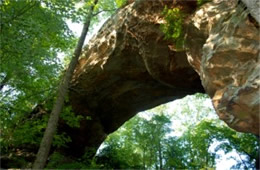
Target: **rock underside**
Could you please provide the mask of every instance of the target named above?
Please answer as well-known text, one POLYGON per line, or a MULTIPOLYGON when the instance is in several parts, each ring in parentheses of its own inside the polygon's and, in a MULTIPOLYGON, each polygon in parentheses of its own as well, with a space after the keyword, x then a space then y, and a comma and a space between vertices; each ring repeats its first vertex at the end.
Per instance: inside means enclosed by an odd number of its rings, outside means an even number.
POLYGON ((158 105, 198 92, 206 92, 211 98, 216 111, 220 118, 237 131, 248 132, 259 134, 259 66, 259 31, 257 22, 253 22, 243 4, 238 4, 236 0, 229 1, 209 2, 197 9, 195 1, 161 1, 136 1, 121 9, 105 23, 101 29, 84 50, 74 74, 70 89, 70 102, 75 113, 86 117, 81 122, 80 128, 71 128, 65 125, 61 127, 71 136, 72 141, 69 145, 69 152, 75 156, 81 156, 86 150, 95 152, 108 134, 116 130, 126 121, 133 117, 137 112, 152 108, 158 105), (160 26, 164 21, 161 13, 165 5, 169 7, 179 7, 187 16, 184 23, 184 29, 186 33, 186 45, 184 50, 176 50, 173 42, 164 39, 164 35, 160 30, 160 26))

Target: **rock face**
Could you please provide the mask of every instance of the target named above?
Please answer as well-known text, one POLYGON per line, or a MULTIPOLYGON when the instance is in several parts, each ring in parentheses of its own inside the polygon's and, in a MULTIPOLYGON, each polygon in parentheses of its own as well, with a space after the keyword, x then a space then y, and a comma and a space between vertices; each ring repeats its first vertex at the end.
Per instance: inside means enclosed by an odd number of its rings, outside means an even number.
MULTIPOLYGON (((189 64, 185 52, 176 52, 170 49, 171 41, 166 41, 159 27, 162 21, 161 12, 165 5, 158 1, 142 1, 133 3, 118 11, 116 15, 109 19, 85 49, 75 72, 70 91, 70 100, 74 110, 78 114, 89 116, 91 120, 82 120, 80 129, 74 129, 66 128, 72 138, 72 142, 69 148, 78 154, 84 153, 84 147, 97 149, 108 134, 114 131, 118 128, 126 121, 135 115, 137 112, 152 108, 160 104, 174 100, 196 92, 204 92, 198 75, 189 64)), ((195 4, 192 1, 191 5, 195 4)))
POLYGON ((248 13, 243 4, 237 4, 237 1, 233 0, 231 1, 223 1, 210 3, 206 4, 197 11, 192 18, 188 29, 187 36, 188 48, 187 53, 190 63, 199 74, 207 94, 212 98, 213 104, 220 119, 224 120, 229 126, 238 131, 259 134, 259 108, 260 96, 259 89, 260 79, 259 44, 260 40, 259 33, 259 29, 249 20, 248 13), (193 38, 192 42, 188 40, 193 38), (193 49, 195 45, 197 48, 193 49))
POLYGON ((260 22, 260 9, 259 11, 260 7, 260 1, 258 0, 243 0, 241 1, 245 4, 249 11, 252 16, 259 24, 260 22))
POLYGON ((196 92, 204 92, 204 88, 212 99, 217 112, 221 118, 236 130, 259 134, 259 99, 258 95, 259 83, 259 65, 258 61, 259 53, 259 30, 248 19, 247 14, 238 25, 234 24, 229 26, 228 22, 229 16, 236 16, 238 9, 236 5, 229 6, 227 2, 210 3, 206 4, 196 11, 196 1, 188 1, 143 1, 138 0, 132 3, 120 10, 104 24, 102 28, 84 50, 71 83, 70 94, 70 102, 75 112, 86 117, 81 123, 80 129, 64 127, 72 139, 69 147, 75 156, 81 155, 86 151, 93 151, 90 155, 94 153, 109 133, 113 132, 136 113, 196 92), (185 30, 187 30, 187 51, 177 51, 172 48, 174 44, 170 41, 164 40, 164 36, 160 29, 160 24, 164 22, 161 13, 165 5, 169 7, 178 6, 189 16, 185 21, 185 30), (222 29, 221 25, 224 21, 228 23, 222 29), (223 5, 227 7, 222 9, 223 5), (221 30, 220 34, 216 34, 221 30))

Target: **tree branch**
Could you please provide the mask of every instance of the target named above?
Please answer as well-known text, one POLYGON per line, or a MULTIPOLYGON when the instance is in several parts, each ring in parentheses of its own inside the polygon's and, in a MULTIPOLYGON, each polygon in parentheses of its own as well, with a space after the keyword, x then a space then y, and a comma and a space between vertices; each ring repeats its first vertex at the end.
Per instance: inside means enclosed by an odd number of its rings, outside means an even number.
POLYGON ((27 9, 26 10, 27 5, 24 6, 26 7, 23 7, 17 15, 13 17, 12 18, 10 21, 14 20, 19 17, 23 15, 31 9, 37 4, 37 1, 36 1, 30 6, 29 4, 27 9))
POLYGON ((8 83, 9 79, 7 76, 7 74, 1 82, 0 85, 0 91, 2 91, 2 90, 7 83, 8 83))
MULTIPOLYGON (((9 23, 21 16, 23 15, 31 9, 37 4, 37 1, 33 1, 35 2, 31 5, 29 5, 29 4, 24 6, 21 10, 19 10, 17 14, 7 21, 4 23, 9 23)), ((0 32, 2 32, 4 25, 5 24, 1 23, 1 27, 0 32)))
POLYGON ((239 152, 236 152, 244 166, 245 166, 246 169, 248 169, 247 165, 246 164, 242 158, 239 152))
POLYGON ((93 18, 94 17, 98 15, 103 12, 112 12, 118 10, 116 9, 109 9, 105 10, 99 11, 93 14, 93 18))

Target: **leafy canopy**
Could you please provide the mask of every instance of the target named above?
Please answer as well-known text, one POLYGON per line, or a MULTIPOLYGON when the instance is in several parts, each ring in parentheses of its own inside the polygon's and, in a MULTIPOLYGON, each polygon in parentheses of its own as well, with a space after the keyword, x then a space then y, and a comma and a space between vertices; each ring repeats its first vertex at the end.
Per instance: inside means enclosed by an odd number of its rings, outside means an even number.
MULTIPOLYGON (((90 4, 93 0, 86 0, 84 1, 78 0, 4 0, 0 2, 0 14, 1 18, 0 27, 0 111, 0 128, 1 132, 0 141, 1 153, 3 155, 15 152, 15 148, 22 148, 29 151, 37 148, 47 123, 49 113, 56 95, 56 88, 61 79, 63 72, 66 67, 66 63, 60 59, 61 54, 65 56, 66 61, 71 55, 76 43, 76 38, 67 25, 67 21, 69 21, 81 23, 88 12, 90 4)), ((115 12, 118 7, 126 2, 125 0, 100 0, 99 6, 95 11, 95 16, 91 24, 93 28, 96 23, 103 18, 108 16, 115 12)), ((69 126, 74 128, 78 128, 83 117, 73 113, 70 106, 66 106, 61 116, 64 122, 69 126)), ((60 132, 55 135, 53 145, 55 148, 66 147, 66 143, 70 142, 71 138, 62 132, 60 132)), ((17 162, 24 163, 24 161, 18 161, 17 162)), ((17 168, 21 167, 16 164, 17 168)))

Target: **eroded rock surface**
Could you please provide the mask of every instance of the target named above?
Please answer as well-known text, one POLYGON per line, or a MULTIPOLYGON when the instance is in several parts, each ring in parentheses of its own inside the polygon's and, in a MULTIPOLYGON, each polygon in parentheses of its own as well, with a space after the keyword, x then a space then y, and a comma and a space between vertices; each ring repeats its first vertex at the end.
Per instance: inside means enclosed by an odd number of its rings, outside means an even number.
MULTIPOLYGON (((80 129, 67 129, 73 141, 70 146, 70 150, 79 154, 84 153, 84 147, 93 148, 97 148, 103 141, 108 134, 114 131, 138 112, 155 107, 160 104, 174 100, 196 92, 204 92, 198 75, 188 63, 185 51, 181 52, 176 52, 170 49, 171 42, 164 40, 164 36, 159 27, 162 20, 161 12, 166 4, 163 4, 159 1, 140 1, 129 5, 123 9, 119 10, 117 14, 110 18, 85 49, 75 72, 70 91, 70 100, 74 110, 78 114, 89 116, 90 120, 82 120, 80 129)), ((194 2, 190 2, 184 9, 190 12, 193 8, 194 2)), ((172 2, 167 1, 170 6, 172 2)))
POLYGON ((80 129, 65 128, 73 140, 69 147, 75 156, 80 155, 91 148, 95 151, 106 137, 106 135, 114 131, 138 112, 145 110, 178 98, 182 98, 186 95, 204 91, 203 86, 212 99, 215 108, 219 116, 233 128, 239 131, 259 133, 259 32, 255 25, 248 20, 248 13, 244 13, 245 8, 240 8, 236 0, 230 1, 208 3, 196 10, 196 1, 175 1, 136 1, 122 9, 109 19, 85 49, 80 60, 71 83, 70 94, 70 101, 75 112, 86 117, 81 123, 80 129), (185 30, 187 30, 187 50, 181 52, 174 50, 172 42, 165 40, 163 34, 160 30, 160 25, 163 21, 161 13, 165 5, 170 7, 178 5, 188 16, 185 21, 185 30), (239 12, 245 14, 242 20, 239 12))
POLYGON ((259 41, 260 43, 259 29, 249 20, 248 13, 243 4, 233 0, 231 1, 218 1, 206 4, 197 11, 191 20, 188 31, 189 38, 187 40, 188 44, 188 48, 187 52, 190 63, 200 75, 202 82, 207 94, 212 98, 213 104, 219 117, 226 122, 229 126, 238 131, 246 132, 250 132, 255 134, 259 134, 259 107, 260 99, 259 86, 260 82, 259 41), (190 38, 194 40, 189 41, 190 38))
POLYGON ((260 23, 260 9, 259 11, 260 7, 260 1, 258 0, 243 0, 241 1, 245 4, 249 11, 252 16, 258 23, 259 25, 260 23))

